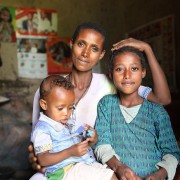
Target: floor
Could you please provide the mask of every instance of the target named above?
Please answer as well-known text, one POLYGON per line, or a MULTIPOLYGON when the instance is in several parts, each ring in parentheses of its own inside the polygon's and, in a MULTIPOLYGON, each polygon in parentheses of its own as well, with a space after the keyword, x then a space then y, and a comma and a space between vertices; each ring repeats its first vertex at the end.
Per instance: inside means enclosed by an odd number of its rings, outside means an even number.
POLYGON ((14 176, 8 177, 4 177, 0 176, 0 180, 29 180, 30 178, 34 173, 35 172, 31 169, 22 171, 17 171, 12 175, 14 176))

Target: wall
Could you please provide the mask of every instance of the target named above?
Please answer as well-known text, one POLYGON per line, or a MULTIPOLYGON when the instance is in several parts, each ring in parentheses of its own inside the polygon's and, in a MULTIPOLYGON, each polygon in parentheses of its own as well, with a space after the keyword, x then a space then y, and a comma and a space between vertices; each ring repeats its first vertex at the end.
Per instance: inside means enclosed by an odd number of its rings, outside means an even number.
MULTIPOLYGON (((178 90, 180 87, 180 70, 179 72, 180 64, 179 58, 180 56, 180 33, 179 35, 180 27, 179 23, 180 19, 180 13, 179 9, 178 0, 172 0, 174 1, 166 0, 162 0, 154 1, 156 0, 151 1, 143 0, 132 0, 130 1, 119 1, 119 6, 124 3, 123 15, 124 16, 120 18, 119 19, 117 23, 120 24, 123 22, 123 26, 124 24, 123 34, 135 28, 147 23, 166 16, 169 15, 173 14, 175 17, 175 22, 174 26, 175 30, 175 53, 176 57, 175 58, 176 75, 176 79, 178 90), (122 20, 122 19, 123 17, 123 21, 122 20)), ((172 94, 173 99, 180 100, 180 96, 179 92, 177 92, 172 94)), ((114 40, 117 41, 118 39, 114 40)), ((119 27, 120 30, 120 25, 119 27)))
MULTIPOLYGON (((152 1, 142 0, 113 0, 93 0, 89 1, 81 0, 5 0, 1 0, 0 5, 2 6, 27 7, 33 7, 58 10, 58 33, 60 37, 71 37, 76 26, 80 23, 86 21, 96 21, 102 24, 106 29, 108 33, 109 42, 108 46, 109 50, 112 44, 124 38, 125 33, 139 26, 170 14, 175 14, 175 29, 176 63, 176 76, 178 88, 180 85, 180 73, 178 70, 180 67, 180 63, 178 60, 180 57, 180 33, 180 26, 178 23, 180 20, 180 13, 178 4, 178 0, 161 0, 157 1, 153 0, 152 1)), ((18 135, 19 138, 14 142, 13 146, 21 145, 26 152, 26 145, 29 141, 29 133, 31 129, 30 123, 31 121, 31 116, 33 96, 40 83, 40 79, 34 79, 36 80, 18 78, 17 73, 16 43, 10 43, 1 45, 0 53, 1 53, 3 63, 3 67, 0 67, 0 95, 4 95, 10 98, 12 100, 5 104, 0 104, 1 121, 7 119, 10 125, 12 122, 15 126, 4 124, 4 126, 10 133, 14 126, 18 128, 13 131, 13 135, 18 135), (19 127, 23 127, 27 131, 20 133, 19 127), (23 134, 24 138, 19 136, 23 134), (22 140, 22 138, 24 143, 22 146, 22 140)), ((27 159, 27 153, 23 155, 25 165, 19 165, 18 168, 23 168, 28 166, 27 159)), ((3 150, 8 147, 4 142, 4 146, 0 146, 0 155, 4 156, 3 150)), ((7 133, 3 129, 0 137, 7 138, 7 133)), ((20 157, 21 157, 18 153, 18 148, 13 152, 20 157)), ((105 67, 103 60, 101 64, 103 70, 105 67)), ((176 99, 180 99, 179 94, 175 94, 176 99)), ((12 137, 12 133, 8 135, 12 137)), ((0 140, 4 140, 0 138, 0 140)))

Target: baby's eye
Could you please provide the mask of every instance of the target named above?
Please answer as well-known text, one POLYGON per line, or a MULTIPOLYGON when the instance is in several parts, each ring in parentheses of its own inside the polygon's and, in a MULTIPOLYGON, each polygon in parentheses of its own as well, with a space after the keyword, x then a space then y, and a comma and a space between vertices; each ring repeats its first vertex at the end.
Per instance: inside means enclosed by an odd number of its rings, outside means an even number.
POLYGON ((74 108, 74 106, 72 106, 68 108, 70 109, 68 110, 73 110, 74 108))
POLYGON ((64 109, 60 107, 59 108, 58 106, 58 110, 61 111, 64 109))

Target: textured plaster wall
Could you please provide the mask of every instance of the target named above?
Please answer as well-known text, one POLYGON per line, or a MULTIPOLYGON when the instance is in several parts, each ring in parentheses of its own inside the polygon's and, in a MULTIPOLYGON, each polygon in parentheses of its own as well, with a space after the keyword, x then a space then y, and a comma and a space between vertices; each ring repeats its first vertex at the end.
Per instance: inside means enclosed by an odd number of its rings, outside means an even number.
MULTIPOLYGON (((107 45, 109 50, 112 44, 124 38, 125 33, 139 26, 152 21, 156 19, 164 17, 170 14, 175 14, 175 32, 176 54, 176 69, 178 86, 180 83, 180 73, 178 70, 180 67, 179 57, 180 59, 180 26, 178 23, 180 20, 180 13, 178 4, 178 0, 160 0, 156 1, 138 0, 90 0, 92 1, 84 0, 10 0, 0 0, 0 6, 26 7, 33 8, 55 9, 58 13, 58 33, 60 37, 71 37, 77 25, 85 21, 96 21, 102 24, 106 29, 108 33, 109 44, 107 45)), ((27 153, 22 153, 26 151, 26 146, 29 142, 31 116, 33 96, 41 80, 39 79, 26 79, 18 78, 16 50, 16 43, 6 43, 1 44, 0 53, 2 58, 3 66, 0 67, 0 95, 4 95, 10 98, 10 102, 4 104, 0 104, 0 141, 1 145, 0 150, 0 160, 3 157, 4 162, 8 162, 11 164, 8 157, 2 152, 7 152, 10 148, 13 152, 12 155, 12 159, 20 158, 25 163, 13 164, 18 168, 24 168, 28 166, 27 157, 27 153), (13 142, 13 144, 1 143, 2 142, 13 136, 17 137, 13 142), (22 156, 20 156, 19 149, 12 149, 17 146, 22 147, 21 150, 22 156)), ((101 64, 102 70, 103 72, 104 66, 105 57, 101 64)))

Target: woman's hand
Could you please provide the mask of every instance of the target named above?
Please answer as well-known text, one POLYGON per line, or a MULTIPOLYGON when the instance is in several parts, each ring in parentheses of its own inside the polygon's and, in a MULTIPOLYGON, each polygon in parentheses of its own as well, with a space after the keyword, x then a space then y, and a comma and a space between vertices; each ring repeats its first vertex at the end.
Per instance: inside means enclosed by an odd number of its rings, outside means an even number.
POLYGON ((47 170, 46 169, 40 166, 42 165, 38 164, 38 160, 34 153, 34 149, 32 144, 28 146, 29 156, 29 160, 31 164, 32 162, 32 167, 33 169, 43 173, 47 170))

